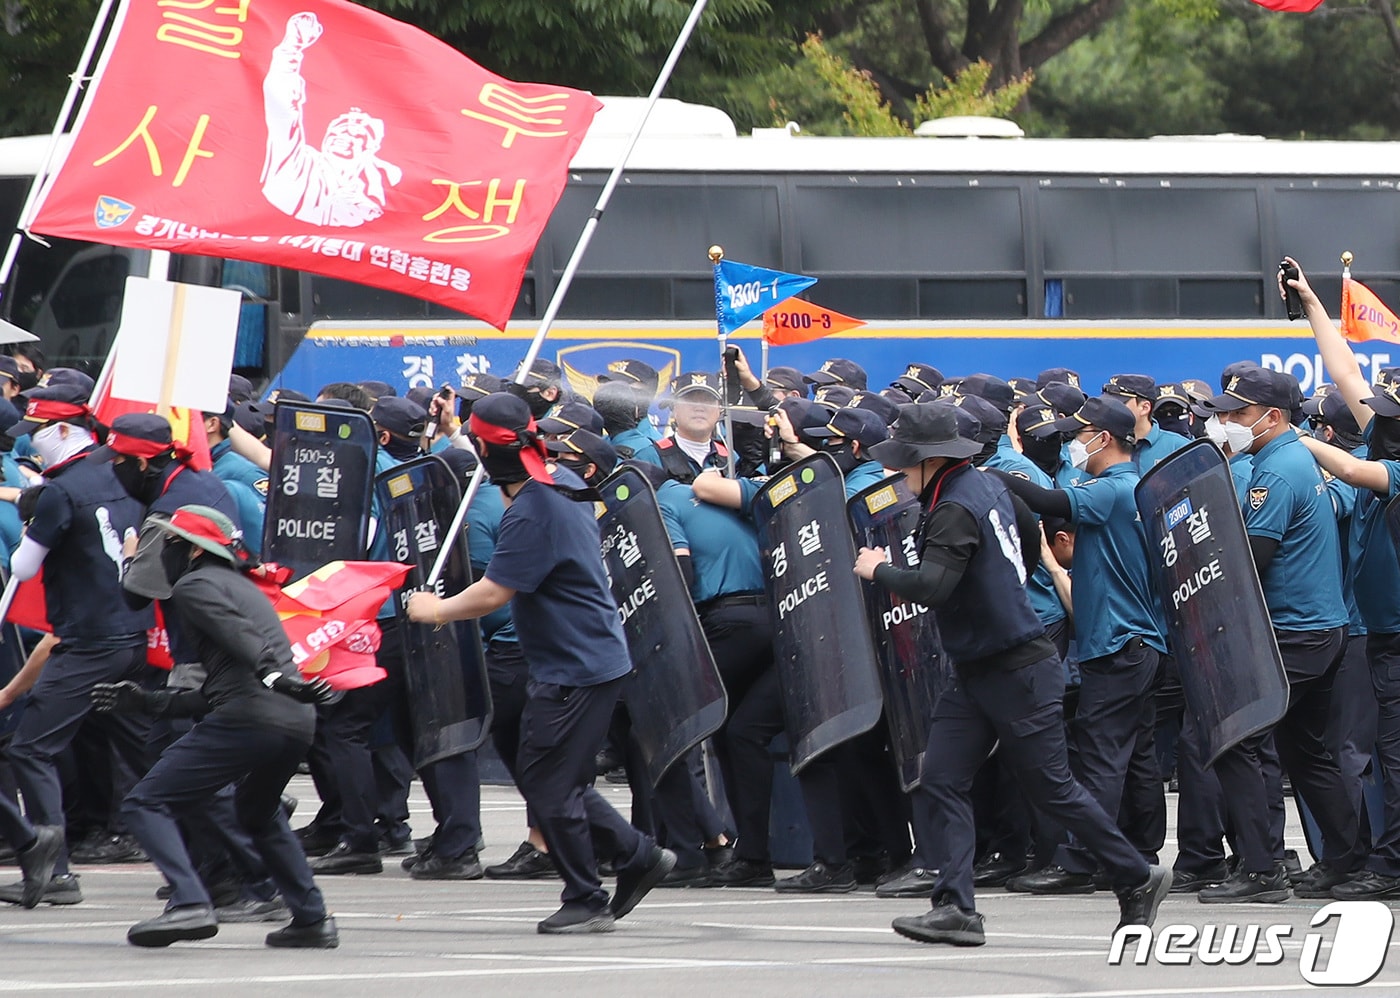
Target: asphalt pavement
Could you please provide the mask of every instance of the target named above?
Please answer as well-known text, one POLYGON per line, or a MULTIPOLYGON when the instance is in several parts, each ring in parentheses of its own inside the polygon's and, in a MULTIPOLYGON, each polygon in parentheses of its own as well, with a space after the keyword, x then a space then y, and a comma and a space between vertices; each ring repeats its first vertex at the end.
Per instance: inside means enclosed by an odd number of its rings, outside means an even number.
MULTIPOLYGON (((391 860, 382 875, 320 878, 340 929, 340 949, 310 952, 267 950, 262 938, 273 925, 227 925, 211 940, 156 950, 138 950, 125 942, 127 926, 160 910, 153 893, 162 881, 150 864, 79 867, 86 902, 78 906, 0 909, 0 993, 265 995, 274 994, 361 995, 383 998, 471 993, 529 998, 551 996, 779 998, 874 995, 882 998, 1086 995, 1098 996, 1265 995, 1311 991, 1299 964, 1324 970, 1338 922, 1312 930, 1308 923, 1325 902, 1295 901, 1276 906, 1203 906, 1190 896, 1170 896, 1163 905, 1156 926, 1219 927, 1236 925, 1237 941, 1259 926, 1261 954, 1269 925, 1284 951, 1273 965, 1203 963, 1195 942, 1156 945, 1168 959, 1190 961, 1165 964, 1152 955, 1143 964, 1109 965, 1108 957, 1118 909, 1112 894, 1043 898, 988 891, 978 899, 986 920, 987 944, 979 949, 921 945, 893 935, 890 919, 924 910, 925 901, 882 901, 867 890, 848 895, 793 897, 756 889, 656 890, 610 934, 575 937, 538 936, 534 924, 558 906, 559 881, 434 883, 413 881, 391 860), (1304 957, 1308 933, 1319 935, 1321 958, 1304 957)), ((511 787, 484 790, 485 862, 499 862, 513 852, 523 834, 524 805, 511 787)), ((1400 995, 1400 941, 1391 933, 1388 960, 1365 993, 1400 995)), ((290 789, 304 801, 293 824, 307 821, 316 804, 309 780, 299 777, 290 789)), ((413 808, 417 834, 431 830, 427 803, 415 789, 413 808)), ((607 787, 616 806, 627 808, 626 790, 607 787)), ((1289 828, 1290 844, 1302 849, 1300 830, 1289 828)))

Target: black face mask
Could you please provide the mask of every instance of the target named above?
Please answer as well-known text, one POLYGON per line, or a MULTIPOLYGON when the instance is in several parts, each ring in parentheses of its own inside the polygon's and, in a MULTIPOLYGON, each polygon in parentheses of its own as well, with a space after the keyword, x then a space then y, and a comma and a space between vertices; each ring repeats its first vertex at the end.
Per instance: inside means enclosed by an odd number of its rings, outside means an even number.
POLYGON ((37 387, 39 378, 38 374, 32 371, 19 371, 17 378, 17 382, 22 393, 37 387))
POLYGON ((190 569, 192 545, 188 541, 173 537, 167 540, 160 556, 161 562, 167 580, 172 586, 190 569))
POLYGON ((389 433, 388 443, 381 443, 380 446, 395 459, 401 461, 406 461, 418 456, 419 450, 416 441, 389 433))
POLYGON ((559 458, 557 463, 580 477, 588 486, 596 486, 606 477, 598 466, 586 460, 566 460, 559 458), (591 465, 594 469, 594 475, 587 476, 583 473, 591 465))
POLYGON ((1021 438, 1023 454, 1043 471, 1049 474, 1057 469, 1061 460, 1061 436, 1057 433, 1053 433, 1046 437, 1040 438, 1027 434, 1021 438))
POLYGON ((836 462, 843 475, 848 475, 858 466, 862 463, 862 459, 854 454, 852 445, 849 441, 837 445, 828 447, 826 451, 836 462))
POLYGON ((989 459, 996 454, 998 447, 998 440, 994 440, 984 443, 981 450, 972 459, 973 464, 978 467, 982 466, 989 459))
POLYGON ((1371 421, 1369 429, 1368 456, 1369 460, 1400 460, 1400 419, 1376 415, 1371 421))
POLYGON ((1156 421, 1158 425, 1163 431, 1176 433, 1189 439, 1194 436, 1188 415, 1183 412, 1178 415, 1166 416, 1159 416, 1156 421))
POLYGON ((136 459, 127 458, 119 463, 112 463, 113 471, 126 492, 133 498, 148 507, 160 494, 160 487, 165 468, 149 463, 143 472, 136 459))
POLYGON ((489 452, 481 457, 481 463, 493 484, 498 486, 514 484, 526 481, 530 476, 520 459, 518 449, 502 449, 494 445, 489 445, 489 452))
POLYGON ((525 398, 530 409, 532 416, 537 420, 545 416, 554 405, 556 400, 547 399, 539 392, 527 392, 525 398))
POLYGON ((15 439, 7 433, 0 432, 0 453, 9 453, 14 449, 15 439))

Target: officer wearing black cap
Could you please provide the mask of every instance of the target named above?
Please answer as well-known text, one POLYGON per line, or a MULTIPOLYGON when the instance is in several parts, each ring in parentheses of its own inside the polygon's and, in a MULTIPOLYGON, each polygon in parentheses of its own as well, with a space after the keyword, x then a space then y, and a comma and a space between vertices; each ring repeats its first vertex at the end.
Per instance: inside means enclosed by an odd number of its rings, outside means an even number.
POLYGON ((1195 423, 1191 407, 1192 403, 1199 400, 1193 398, 1182 385, 1175 383, 1159 385, 1158 396, 1152 405, 1152 419, 1165 432, 1174 433, 1186 439, 1198 438, 1202 435, 1195 423))
MULTIPOLYGON (((1365 861, 1357 812, 1348 797, 1337 763, 1326 750, 1325 738, 1335 676, 1344 651, 1348 615, 1342 596, 1340 543, 1321 471, 1293 430, 1287 415, 1297 396, 1297 381, 1289 375, 1256 367, 1231 376, 1222 392, 1207 404, 1222 420, 1233 450, 1251 453, 1255 459, 1244 511, 1246 529, 1290 685, 1289 708, 1272 733, 1285 770, 1317 820, 1323 837, 1323 860, 1299 888, 1325 897, 1365 861)), ((1230 879, 1197 895, 1205 903, 1284 900, 1290 885, 1281 863, 1281 843, 1270 839, 1265 781, 1258 753, 1268 731, 1241 741, 1215 762, 1241 863, 1230 879)))
POLYGON ((818 370, 804 376, 806 382, 819 388, 826 385, 839 384, 845 385, 854 391, 865 390, 868 385, 868 377, 865 369, 855 362, 845 358, 833 358, 824 362, 818 370))
POLYGON ((508 604, 520 628, 519 636, 531 677, 517 762, 517 784, 533 811, 565 882, 562 908, 538 924, 540 933, 606 932, 674 867, 675 856, 625 822, 593 788, 595 754, 602 743, 631 664, 600 554, 600 539, 592 506, 570 498, 594 494, 569 470, 549 465, 526 404, 515 395, 497 394, 475 404, 468 427, 485 468, 507 502, 491 561, 482 579, 447 600, 420 591, 410 598, 408 612, 417 623, 433 623, 481 617, 508 604), (616 890, 610 904, 596 872, 595 850, 614 859, 619 872, 616 890))
POLYGON ((591 486, 596 486, 614 470, 619 460, 617 451, 610 442, 589 429, 581 428, 548 442, 547 449, 555 458, 558 464, 569 469, 591 486))
POLYGON ((1052 384, 1065 384, 1077 389, 1082 389, 1080 376, 1078 372, 1068 368, 1058 367, 1044 370, 1037 375, 1036 381, 1037 389, 1042 390, 1052 384))
POLYGON ((202 719, 172 745, 126 798, 122 809, 142 845, 172 887, 164 913, 130 927, 128 941, 140 947, 164 947, 176 941, 209 938, 218 932, 218 917, 181 837, 176 815, 214 804, 227 787, 237 784, 236 804, 227 817, 249 833, 259 858, 293 913, 292 925, 267 936, 270 947, 334 948, 338 935, 282 809, 280 797, 312 739, 316 716, 310 704, 328 699, 332 692, 325 680, 303 680, 295 668, 288 639, 265 595, 243 573, 256 564, 232 521, 211 506, 187 505, 154 522, 168 537, 157 555, 172 596, 167 603, 206 671, 198 687, 178 691, 148 691, 131 682, 97 684, 92 701, 98 711, 202 719))
POLYGON ((587 402, 580 400, 570 400, 556 407, 552 414, 537 421, 539 432, 547 438, 565 436, 580 428, 586 429, 595 434, 602 434, 604 430, 604 421, 601 415, 587 402))
MULTIPOLYGON (((68 747, 89 712, 89 696, 95 683, 129 680, 152 687, 158 676, 146 663, 147 631, 154 623, 152 610, 128 607, 120 586, 123 538, 137 531, 146 510, 126 492, 109 462, 88 459, 96 447, 87 406, 87 391, 78 383, 61 383, 29 391, 24 421, 30 427, 34 449, 45 463, 46 483, 36 502, 29 528, 12 559, 12 575, 23 582, 43 570, 46 616, 59 641, 33 689, 7 752, 31 822, 37 825, 63 825, 64 817, 61 783, 55 761, 68 747)), ((112 746, 113 794, 122 798, 146 770, 149 719, 122 717, 99 721, 112 746)), ((57 860, 54 878, 42 896, 49 901, 72 903, 83 900, 77 878, 69 874, 66 853, 57 860)), ((111 830, 119 834, 124 831, 118 819, 111 830)))
POLYGON ((934 709, 920 790, 931 798, 943 861, 928 914, 894 920, 894 931, 918 941, 980 946, 984 941, 981 915, 976 914, 973 887, 974 832, 967 786, 997 741, 1032 803, 1077 835, 1105 865, 1119 895, 1121 924, 1151 924, 1171 879, 1169 871, 1149 866, 1123 836, 1108 813, 1070 775, 1061 719, 1063 679, 1059 657, 1025 596, 1024 581, 1039 558, 1039 536, 1031 517, 993 477, 974 473, 969 460, 979 444, 958 437, 956 418, 948 407, 905 406, 892 438, 872 449, 883 465, 902 472, 924 509, 917 532, 920 567, 902 571, 888 564, 884 550, 861 549, 855 573, 936 611, 944 648, 954 662, 957 678, 940 696, 934 709))
POLYGON ((818 387, 814 393, 813 402, 831 412, 835 411, 848 405, 855 398, 856 390, 842 384, 832 384, 818 387))
POLYGON ((634 384, 619 379, 600 383, 594 394, 593 405, 601 419, 608 439, 617 450, 620 458, 631 458, 659 466, 661 462, 655 444, 657 438, 648 415, 650 398, 634 384))
POLYGON ((929 365, 918 363, 910 363, 902 374, 891 382, 890 388, 899 390, 912 402, 925 392, 938 390, 944 380, 943 372, 929 365))
POLYGON ((771 392, 776 403, 790 397, 807 398, 809 390, 809 385, 801 371, 796 368, 785 366, 771 367, 761 380, 764 387, 771 392))
POLYGON ((1291 285, 1297 289, 1327 370, 1362 434, 1368 460, 1363 461, 1337 447, 1306 440, 1304 444, 1323 467, 1358 489, 1349 535, 1347 572, 1353 580, 1357 607, 1367 628, 1366 648, 1374 694, 1379 706, 1376 745, 1383 784, 1385 827, 1365 863, 1364 870, 1348 882, 1333 886, 1332 896, 1344 900, 1382 900, 1400 896, 1400 821, 1393 816, 1400 814, 1400 678, 1400 569, 1385 521, 1385 509, 1400 489, 1400 400, 1392 367, 1377 372, 1373 387, 1362 373, 1354 353, 1334 324, 1302 273, 1291 285))
POLYGON ((675 435, 655 443, 661 464, 669 477, 684 484, 693 482, 696 475, 706 468, 726 468, 728 460, 728 449, 725 442, 715 437, 722 413, 722 401, 718 377, 706 372, 687 372, 678 376, 670 386, 670 402, 673 412, 675 435))
MULTIPOLYGON (((1145 816, 1133 830, 1134 846, 1153 862, 1166 837, 1166 806, 1153 748, 1154 698, 1160 656, 1166 652, 1161 615, 1149 574, 1146 545, 1133 494, 1140 478, 1131 459, 1137 417, 1118 399, 1108 396, 1088 399, 1078 413, 1055 424, 1069 435, 1072 463, 1094 477, 1068 489, 1047 490, 1004 474, 1001 479, 1036 512, 1070 521, 1075 525, 1074 616, 1082 685, 1075 719, 1077 776, 1107 813, 1145 816)), ((1043 870, 1010 880, 1009 890, 1048 894, 1093 892, 1094 861, 1078 841, 1058 849, 1055 862, 1043 870)))
POLYGON ((20 368, 14 358, 8 355, 0 355, 0 396, 7 400, 11 400, 21 393, 20 380, 20 368))
POLYGON ((979 373, 960 379, 954 394, 961 396, 975 396, 989 403, 1004 415, 1009 415, 1017 403, 1016 392, 1009 383, 1002 379, 989 374, 979 373))
POLYGON ((1154 378, 1140 374, 1122 374, 1111 377, 1102 390, 1104 395, 1110 395, 1120 399, 1135 416, 1133 462, 1140 475, 1144 475, 1158 463, 1190 442, 1190 437, 1163 430, 1153 419, 1154 406, 1160 394, 1154 378))
POLYGON ((661 387, 660 373, 654 368, 637 359, 623 359, 609 364, 607 370, 597 375, 598 384, 620 382, 629 385, 639 390, 649 399, 655 397, 661 387))
POLYGON ((524 397, 529 405, 532 416, 537 420, 549 414, 566 399, 562 372, 557 364, 543 357, 537 357, 522 382, 524 397))
MULTIPOLYGON (((887 426, 891 426, 898 419, 899 407, 904 401, 897 401, 885 395, 864 391, 856 394, 848 404, 850 408, 869 410, 877 414, 887 426)), ((897 394, 903 399, 903 393, 896 389, 888 389, 897 394)))
POLYGON ((237 374, 230 374, 228 385, 228 397, 233 404, 253 400, 254 392, 252 384, 248 378, 237 374))
POLYGON ((827 452, 835 459, 843 474, 848 498, 883 479, 885 470, 878 462, 869 458, 871 448, 889 437, 888 429, 883 419, 875 413, 864 409, 846 408, 835 412, 824 426, 808 428, 807 432, 811 437, 827 440, 827 452))
POLYGON ((1021 446, 1021 453, 1053 481, 1062 464, 1063 436, 1055 424, 1061 416, 1038 396, 1029 397, 1026 404, 1016 416, 1015 423, 1021 446))

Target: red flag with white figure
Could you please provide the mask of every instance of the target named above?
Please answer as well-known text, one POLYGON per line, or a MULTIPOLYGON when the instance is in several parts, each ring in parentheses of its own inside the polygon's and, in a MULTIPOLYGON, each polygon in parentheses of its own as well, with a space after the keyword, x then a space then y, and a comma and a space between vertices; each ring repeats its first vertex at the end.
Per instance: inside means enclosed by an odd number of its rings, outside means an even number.
POLYGON ((146 3, 124 3, 67 155, 28 228, 41 233, 110 244, 242 259, 313 272, 428 299, 503 328, 512 310, 526 265, 567 180, 567 166, 601 104, 589 93, 554 85, 516 83, 492 74, 423 31, 344 0, 258 0, 254 3, 146 3))

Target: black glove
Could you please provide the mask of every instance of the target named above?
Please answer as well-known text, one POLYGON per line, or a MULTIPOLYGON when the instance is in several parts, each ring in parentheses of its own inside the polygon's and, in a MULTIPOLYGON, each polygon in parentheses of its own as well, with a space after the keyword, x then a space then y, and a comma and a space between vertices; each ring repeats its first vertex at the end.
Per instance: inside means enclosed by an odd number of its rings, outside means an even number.
POLYGON ((22 489, 16 503, 22 522, 27 523, 32 521, 40 497, 46 486, 32 486, 22 489))
POLYGON ((95 710, 101 712, 132 713, 150 713, 152 705, 150 693, 129 680, 117 683, 99 683, 94 686, 91 693, 91 701, 95 710))
POLYGON ((271 673, 264 681, 269 688, 304 704, 317 704, 329 702, 335 692, 326 680, 319 678, 305 680, 280 673, 271 673))

